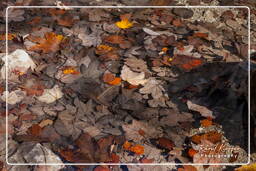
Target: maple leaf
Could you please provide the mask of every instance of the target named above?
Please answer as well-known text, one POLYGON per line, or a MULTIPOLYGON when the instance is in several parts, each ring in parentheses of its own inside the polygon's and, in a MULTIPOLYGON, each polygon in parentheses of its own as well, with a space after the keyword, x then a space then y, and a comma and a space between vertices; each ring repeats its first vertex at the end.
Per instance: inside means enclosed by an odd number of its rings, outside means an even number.
POLYGON ((133 23, 131 22, 127 19, 124 19, 120 21, 115 23, 117 27, 122 28, 120 29, 125 29, 129 28, 133 26, 133 23))
POLYGON ((62 41, 65 38, 61 35, 58 35, 52 32, 47 32, 49 33, 45 33, 44 38, 38 37, 33 37, 29 39, 32 41, 38 43, 30 48, 29 50, 36 51, 42 51, 44 53, 55 52, 59 50, 59 46, 62 41))

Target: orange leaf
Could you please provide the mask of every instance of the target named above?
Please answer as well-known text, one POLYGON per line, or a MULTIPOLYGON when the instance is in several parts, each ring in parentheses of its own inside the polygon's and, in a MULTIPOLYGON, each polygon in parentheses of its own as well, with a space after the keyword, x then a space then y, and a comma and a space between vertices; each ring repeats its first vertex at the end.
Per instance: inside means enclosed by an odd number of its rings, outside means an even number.
POLYGON ((188 165, 184 165, 183 168, 184 166, 184 171, 197 171, 197 170, 194 166, 188 165))
POLYGON ((136 85, 129 84, 127 88, 130 89, 138 88, 140 86, 136 85))
POLYGON ((158 143, 160 146, 169 150, 172 150, 174 146, 174 143, 170 140, 166 138, 162 137, 158 139, 158 143))
POLYGON ((123 42, 125 40, 124 37, 123 37, 119 35, 112 35, 105 37, 105 39, 104 40, 109 43, 115 44, 119 44, 123 42))
POLYGON ((202 127, 208 127, 212 125, 214 123, 210 120, 206 119, 200 121, 202 127))
POLYGON ((106 45, 101 45, 97 46, 97 47, 95 51, 95 53, 99 55, 106 54, 106 53, 111 51, 114 49, 110 46, 106 45))
POLYGON ((81 73, 74 68, 75 67, 68 66, 66 67, 62 70, 63 74, 68 74, 77 75, 81 73))
POLYGON ((139 160, 141 161, 139 162, 144 163, 153 163, 154 160, 152 159, 148 159, 144 158, 139 160))
POLYGON ((103 76, 103 81, 106 83, 113 81, 114 81, 115 77, 115 75, 110 73, 105 73, 103 76))
POLYGON ((115 79, 113 81, 107 82, 108 84, 113 85, 119 85, 121 82, 121 78, 119 77, 115 77, 115 79))
MULTIPOLYGON (((9 33, 8 32, 7 40, 12 40, 17 36, 15 34, 9 33)), ((0 40, 6 40, 6 34, 1 34, 0 36, 0 40)))
POLYGON ((193 157, 198 151, 197 151, 192 148, 191 147, 188 151, 188 154, 192 159, 193 157))
POLYGON ((123 145, 123 147, 125 150, 129 150, 132 145, 130 142, 126 141, 125 142, 123 145))
POLYGON ((136 153, 134 154, 140 155, 144 154, 144 147, 141 145, 135 145, 131 147, 130 146, 130 151, 136 153))
POLYGON ((194 135, 194 137, 193 135, 191 139, 194 143, 199 144, 201 143, 201 136, 199 135, 194 135))
POLYGON ((120 161, 120 157, 114 153, 111 153, 112 164, 113 163, 118 163, 120 161))
POLYGON ((193 36, 201 38, 207 38, 208 36, 208 34, 206 33, 196 32, 198 33, 194 33, 193 36))
POLYGON ((63 37, 62 35, 58 35, 52 32, 48 32, 50 33, 45 33, 45 37, 43 38, 37 37, 33 37, 31 41, 38 42, 38 44, 34 46, 33 46, 28 50, 38 51, 42 51, 44 53, 55 52, 59 50, 59 46, 63 39, 63 37))

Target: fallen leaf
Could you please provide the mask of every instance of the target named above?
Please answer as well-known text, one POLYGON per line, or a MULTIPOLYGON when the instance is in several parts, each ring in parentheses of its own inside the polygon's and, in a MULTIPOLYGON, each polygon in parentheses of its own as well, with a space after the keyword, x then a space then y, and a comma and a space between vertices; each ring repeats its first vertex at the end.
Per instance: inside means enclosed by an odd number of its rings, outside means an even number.
POLYGON ((188 157, 189 155, 192 159, 193 157, 197 152, 198 154, 198 151, 197 151, 192 148, 191 147, 188 151, 188 157))
POLYGON ((36 137, 40 136, 40 135, 42 131, 42 127, 39 126, 39 124, 33 124, 28 130, 28 134, 32 135, 36 137))
MULTIPOLYGON (((7 40, 12 40, 17 36, 15 34, 9 33, 8 32, 7 40)), ((1 34, 0 36, 0 40, 6 40, 6 34, 1 34)))
POLYGON ((22 101, 26 95, 26 93, 25 92, 20 90, 20 89, 16 90, 10 92, 4 91, 2 96, 1 97, 2 100, 5 101, 6 101, 6 97, 8 93, 7 103, 9 104, 13 104, 13 105, 22 101))
POLYGON ((41 96, 43 94, 44 90, 45 87, 43 85, 39 84, 34 84, 36 85, 33 85, 29 87, 24 87, 22 88, 26 93, 27 96, 35 96, 33 95, 37 96, 41 96))
POLYGON ((133 85, 145 84, 145 83, 149 80, 145 79, 145 73, 143 72, 139 73, 135 72, 132 71, 128 66, 124 65, 121 72, 121 76, 122 80, 126 81, 133 85))
POLYGON ((129 28, 133 26, 133 23, 131 22, 127 19, 123 19, 120 21, 115 23, 117 27, 122 28, 120 29, 125 29, 129 28))
POLYGON ((69 27, 71 27, 74 23, 73 17, 69 16, 66 16, 62 17, 58 17, 57 20, 56 18, 58 25, 69 27))
POLYGON ((105 83, 106 83, 113 81, 115 79, 115 75, 111 73, 104 73, 103 78, 102 78, 105 83))
POLYGON ((157 143, 160 147, 170 150, 172 150, 174 146, 174 143, 170 140, 166 138, 162 137, 158 139, 157 138, 157 143))
POLYGON ((121 78, 119 77, 115 77, 113 81, 107 82, 108 84, 113 85, 119 85, 121 82, 121 78))
POLYGON ((63 74, 68 74, 77 75, 81 73, 74 68, 76 67, 69 66, 65 66, 62 70, 63 74))
POLYGON ((208 34, 206 33, 197 32, 193 34, 193 36, 201 38, 205 38, 205 40, 208 36, 208 34))
POLYGON ((139 59, 135 57, 130 57, 125 59, 125 63, 128 67, 129 66, 130 69, 136 72, 149 72, 147 68, 147 65, 145 61, 141 59, 139 59))
POLYGON ((153 163, 155 161, 152 159, 142 158, 144 159, 140 159, 140 163, 153 163))
POLYGON ((134 142, 138 142, 144 139, 146 138, 144 137, 151 138, 157 138, 161 136, 162 134, 162 130, 158 129, 157 129, 151 125, 148 125, 147 123, 140 121, 134 120, 133 119, 132 124, 124 124, 123 123, 122 128, 125 132, 125 136, 127 140, 133 140, 134 142), (143 136, 139 134, 139 130, 142 130, 146 133, 143 136))
POLYGON ((212 111, 207 108, 206 107, 195 104, 188 100, 187 103, 188 109, 190 109, 190 110, 199 112, 202 116, 207 117, 209 117, 214 118, 213 113, 212 111))
POLYGON ((43 128, 46 126, 54 124, 53 123, 53 121, 49 119, 48 119, 41 121, 39 124, 39 125, 42 129, 43 128))
POLYGON ((130 146, 130 151, 136 153, 134 154, 140 155, 144 154, 144 147, 142 145, 136 144, 138 145, 135 145, 131 147, 130 146))
POLYGON ((165 91, 161 84, 162 84, 161 81, 156 80, 156 79, 152 77, 148 79, 148 80, 139 91, 140 93, 145 94, 151 94, 154 99, 157 99, 163 96, 164 95, 163 92, 165 92, 165 91))
POLYGON ((44 53, 55 52, 59 50, 60 46, 60 44, 64 38, 62 35, 58 35, 52 32, 47 32, 49 33, 45 33, 44 38, 38 37, 31 38, 29 39, 33 42, 36 42, 37 44, 29 48, 29 50, 36 51, 42 51, 44 53))
POLYGON ((56 85, 51 89, 45 89, 42 95, 37 97, 38 100, 42 102, 49 103, 47 104, 52 103, 61 98, 62 98, 63 94, 61 90, 58 85, 56 85))
POLYGON ((202 127, 208 127, 212 125, 213 124, 212 120, 206 119, 200 121, 202 127))
MULTIPOLYGON (((17 71, 20 73, 22 73, 22 75, 28 71, 28 69, 34 70, 36 67, 36 65, 32 59, 27 52, 21 49, 18 49, 16 50, 7 56, 8 62, 8 72, 7 70, 8 75, 8 79, 12 80, 17 78, 18 77, 15 71, 17 71)), ((6 57, 5 55, 1 56, 1 53, 0 56, 5 63, 4 65, 1 69, 1 76, 4 80, 6 76, 6 57)))
POLYGON ((132 145, 130 142, 126 141, 125 142, 123 145, 123 147, 125 150, 129 150, 132 145))
POLYGON ((120 44, 124 42, 125 40, 123 36, 117 35, 111 35, 106 37, 105 36, 104 41, 105 41, 109 43, 116 44, 120 44))
POLYGON ((172 22, 173 25, 177 27, 179 27, 183 24, 182 23, 180 19, 174 19, 172 22))
POLYGON ((206 133, 201 136, 201 140, 203 140, 204 139, 209 141, 213 143, 214 144, 219 143, 217 142, 221 142, 222 134, 215 131, 211 131, 207 133, 206 133))
POLYGON ((235 169, 235 171, 255 171, 256 169, 256 163, 252 163, 252 164, 245 165, 235 169))
POLYGON ((101 44, 102 45, 97 46, 96 51, 95 49, 95 53, 99 55, 106 54, 108 52, 112 51, 114 48, 110 46, 101 44))

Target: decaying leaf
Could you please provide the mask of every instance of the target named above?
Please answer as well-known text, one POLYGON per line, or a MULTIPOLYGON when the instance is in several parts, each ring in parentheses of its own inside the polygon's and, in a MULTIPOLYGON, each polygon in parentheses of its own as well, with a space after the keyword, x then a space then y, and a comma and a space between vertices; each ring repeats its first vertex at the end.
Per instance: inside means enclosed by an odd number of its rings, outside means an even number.
POLYGON ((38 100, 42 102, 48 103, 52 103, 61 98, 62 98, 63 94, 61 90, 58 85, 56 85, 51 89, 45 89, 43 94, 42 95, 37 97, 38 100))
POLYGON ((44 38, 38 37, 32 37, 31 36, 30 41, 37 43, 37 44, 29 48, 29 50, 36 51, 42 51, 44 53, 55 52, 59 50, 60 46, 60 44, 64 38, 62 35, 58 35, 52 32, 49 32, 44 35, 44 38))
POLYGON ((165 92, 165 91, 161 84, 162 84, 161 81, 156 80, 156 79, 152 77, 148 79, 148 80, 139 91, 141 92, 139 93, 146 94, 151 94, 154 99, 157 99, 163 96, 163 92, 165 92))
POLYGON ((188 108, 191 110, 199 112, 202 116, 207 117, 209 117, 214 118, 213 113, 212 111, 211 111, 207 108, 206 107, 195 104, 188 100, 187 103, 188 108))
POLYGON ((121 72, 121 76, 122 80, 126 81, 133 85, 145 84, 145 83, 149 80, 145 79, 145 73, 143 72, 140 73, 134 72, 128 67, 125 65, 124 65, 121 72))
POLYGON ((20 90, 20 89, 12 91, 8 93, 7 93, 7 92, 8 91, 4 91, 2 96, 1 97, 2 100, 5 101, 6 101, 6 98, 7 94, 8 94, 7 103, 10 104, 12 104, 13 105, 22 101, 26 95, 26 93, 25 92, 20 90))
POLYGON ((149 72, 147 68, 147 65, 145 61, 141 59, 139 59, 135 57, 130 57, 125 59, 125 63, 128 67, 129 66, 130 69, 136 72, 149 72))
POLYGON ((162 131, 155 128, 156 127, 151 126, 146 123, 141 121, 134 120, 133 119, 132 124, 126 124, 122 125, 123 130, 125 131, 125 135, 128 140, 132 140, 136 142, 138 142, 145 138, 151 138, 149 137, 155 138, 160 137, 162 135, 162 131), (145 132, 145 135, 143 136, 139 134, 139 131, 142 130, 145 132))

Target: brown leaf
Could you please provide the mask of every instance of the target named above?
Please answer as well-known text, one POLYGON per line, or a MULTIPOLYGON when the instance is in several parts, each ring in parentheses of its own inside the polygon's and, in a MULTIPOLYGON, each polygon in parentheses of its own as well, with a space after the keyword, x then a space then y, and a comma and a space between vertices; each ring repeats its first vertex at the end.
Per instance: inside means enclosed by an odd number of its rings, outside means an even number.
POLYGON ((98 166, 92 171, 112 171, 107 167, 109 166, 98 166))
POLYGON ((38 37, 30 37, 29 39, 34 42, 38 43, 38 44, 33 46, 28 50, 37 51, 42 51, 44 53, 54 52, 58 51, 60 47, 60 43, 62 42, 63 38, 63 36, 62 35, 58 35, 52 32, 49 32, 44 35, 44 38, 38 37))
POLYGON ((157 142, 160 147, 170 150, 172 150, 174 146, 174 143, 170 140, 166 138, 162 137, 158 139, 157 142))
POLYGON ((115 79, 115 75, 110 73, 105 73, 103 76, 103 81, 106 83, 113 81, 115 79))
POLYGON ((60 17, 56 19, 58 24, 59 25, 63 26, 70 27, 74 24, 74 20, 73 17, 69 16, 63 16, 65 17, 60 17))
POLYGON ((31 135, 32 135, 36 137, 37 137, 41 135, 42 129, 39 125, 40 124, 33 124, 28 130, 28 134, 31 135))
POLYGON ((124 42, 125 40, 123 36, 117 35, 112 35, 105 37, 105 39, 104 40, 109 43, 116 44, 120 44, 124 42))
POLYGON ((97 151, 99 147, 98 146, 92 137, 87 133, 84 133, 79 136, 79 137, 75 142, 75 144, 79 147, 80 153, 81 153, 87 156, 90 162, 91 160, 91 162, 95 161, 95 155, 96 149, 97 151))

